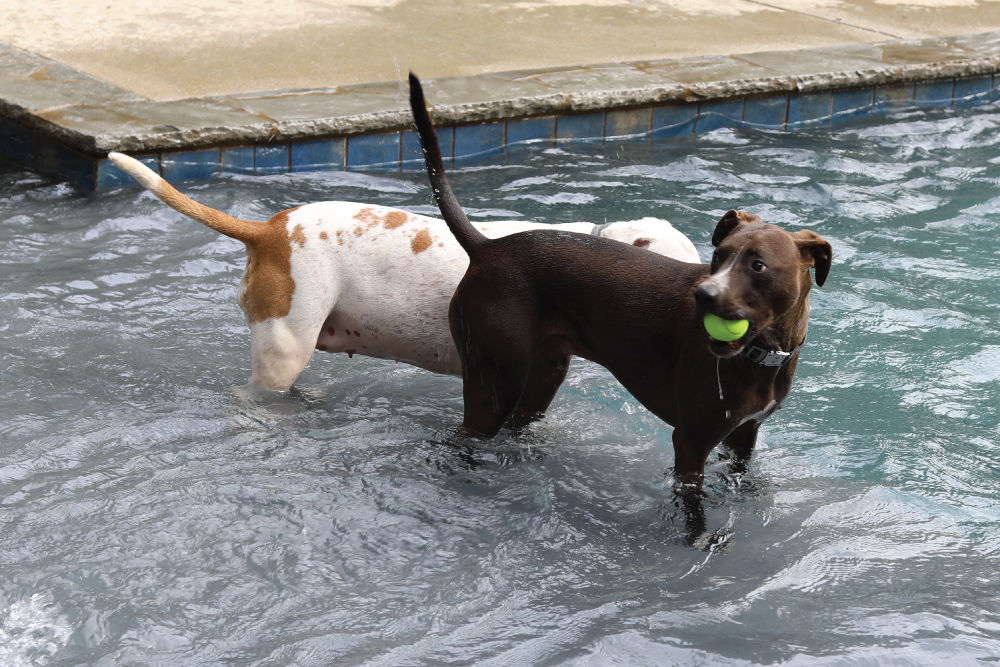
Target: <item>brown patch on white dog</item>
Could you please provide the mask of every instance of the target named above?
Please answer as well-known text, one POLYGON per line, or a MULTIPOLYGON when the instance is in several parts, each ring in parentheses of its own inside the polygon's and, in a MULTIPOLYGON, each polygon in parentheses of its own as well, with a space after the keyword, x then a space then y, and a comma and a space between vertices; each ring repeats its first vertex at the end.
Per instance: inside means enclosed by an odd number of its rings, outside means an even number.
POLYGON ((304 229, 301 224, 297 224, 294 228, 289 238, 290 242, 294 242, 298 244, 300 248, 304 248, 306 241, 306 237, 304 231, 304 229))
POLYGON ((359 210, 353 217, 353 219, 366 226, 373 226, 379 224, 381 221, 375 210, 371 207, 367 207, 359 210))
POLYGON ((384 217, 383 226, 389 230, 395 229, 404 224, 408 221, 409 217, 407 214, 401 211, 391 211, 384 217))
MULTIPOLYGON (((291 274, 291 243, 298 240, 298 234, 289 235, 286 227, 289 215, 295 208, 274 215, 263 227, 265 232, 247 244, 248 265, 242 282, 239 303, 251 324, 271 318, 282 318, 290 313, 295 284, 291 274)), ((301 234, 301 226, 296 226, 296 231, 301 234)))
POLYGON ((424 228, 418 232, 411 240, 411 247, 414 253, 417 254, 426 250, 432 245, 432 238, 428 228, 424 228))

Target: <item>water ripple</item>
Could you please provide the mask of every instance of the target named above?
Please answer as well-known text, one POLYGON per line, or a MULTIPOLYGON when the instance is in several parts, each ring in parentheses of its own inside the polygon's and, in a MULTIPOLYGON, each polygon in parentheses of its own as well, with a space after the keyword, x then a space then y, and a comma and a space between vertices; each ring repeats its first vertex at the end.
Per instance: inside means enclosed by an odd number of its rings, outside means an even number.
MULTIPOLYGON (((745 208, 783 226, 815 229, 835 247, 828 283, 813 290, 809 335, 789 398, 761 428, 759 447, 747 471, 734 471, 722 452, 709 459, 703 509, 713 534, 703 550, 686 545, 684 516, 673 490, 671 430, 637 403, 603 367, 575 360, 547 418, 518 435, 505 433, 485 444, 454 433, 462 412, 461 381, 390 362, 317 353, 294 391, 278 394, 249 389, 248 331, 234 299, 245 258, 242 246, 184 218, 136 188, 86 198, 23 172, 0 173, 0 555, 0 662, 7 664, 218 664, 607 663, 817 664, 987 661, 1000 653, 1000 518, 1000 349, 991 330, 1000 315, 997 261, 1000 114, 988 109, 917 112, 790 134, 739 127, 663 142, 609 142, 520 152, 503 164, 456 168, 453 181, 471 217, 558 221, 668 218, 708 257, 716 221, 729 208, 745 208)), ((386 204, 437 215, 422 171, 321 173, 229 178, 182 187, 206 204, 255 220, 306 201, 341 199, 386 204)))

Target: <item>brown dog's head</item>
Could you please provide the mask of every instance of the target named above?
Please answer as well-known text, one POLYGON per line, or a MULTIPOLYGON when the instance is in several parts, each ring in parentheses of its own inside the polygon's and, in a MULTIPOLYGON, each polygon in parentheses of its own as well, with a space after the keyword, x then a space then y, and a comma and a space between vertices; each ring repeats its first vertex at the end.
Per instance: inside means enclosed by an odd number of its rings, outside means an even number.
POLYGON ((832 251, 830 244, 814 232, 806 230, 790 233, 766 223, 752 213, 730 210, 719 220, 711 242, 716 248, 712 258, 710 275, 696 287, 694 293, 699 319, 708 312, 728 320, 749 319, 749 330, 741 339, 727 343, 710 339, 710 347, 716 356, 729 357, 739 353, 748 343, 764 334, 773 334, 772 346, 800 334, 804 338, 808 310, 808 296, 811 286, 808 269, 814 267, 816 285, 823 285, 831 267, 832 251))

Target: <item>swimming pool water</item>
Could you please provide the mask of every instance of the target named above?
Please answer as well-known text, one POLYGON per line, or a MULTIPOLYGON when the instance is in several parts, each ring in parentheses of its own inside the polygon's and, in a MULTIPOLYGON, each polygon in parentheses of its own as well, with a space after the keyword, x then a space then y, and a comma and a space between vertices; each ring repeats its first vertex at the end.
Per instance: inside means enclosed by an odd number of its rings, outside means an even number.
MULTIPOLYGON (((1000 111, 907 112, 879 122, 785 134, 734 127, 671 142, 579 145, 519 151, 500 164, 474 164, 451 171, 457 195, 474 217, 609 221, 654 214, 669 219, 695 242, 706 260, 713 225, 727 208, 746 208, 779 225, 814 229, 834 244, 834 265, 826 286, 814 290, 810 333, 789 401, 762 428, 761 445, 747 474, 734 476, 713 456, 707 483, 707 518, 719 541, 710 551, 688 547, 671 489, 670 428, 649 415, 601 368, 577 359, 547 418, 522 439, 504 436, 466 451, 445 444, 461 415, 460 381, 390 362, 318 353, 293 393, 252 397, 233 389, 248 379, 248 333, 234 298, 244 263, 243 247, 181 216, 137 188, 88 198, 15 170, 0 177, 0 664, 537 664, 971 664, 1000 656, 1000 260, 1000 111)), ((259 220, 292 205, 328 198, 368 201, 435 213, 423 173, 322 173, 225 179, 183 188, 195 198, 240 217, 259 220)))

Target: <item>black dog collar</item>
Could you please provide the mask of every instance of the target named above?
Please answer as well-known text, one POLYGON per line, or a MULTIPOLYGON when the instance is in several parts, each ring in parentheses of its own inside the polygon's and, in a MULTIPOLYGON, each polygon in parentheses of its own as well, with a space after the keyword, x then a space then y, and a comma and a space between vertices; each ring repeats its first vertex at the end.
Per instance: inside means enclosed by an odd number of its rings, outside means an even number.
POLYGON ((790 351, 786 352, 778 350, 770 350, 757 346, 748 346, 742 351, 742 355, 752 362, 767 367, 780 367, 787 363, 789 359, 801 349, 804 344, 804 342, 790 351))

